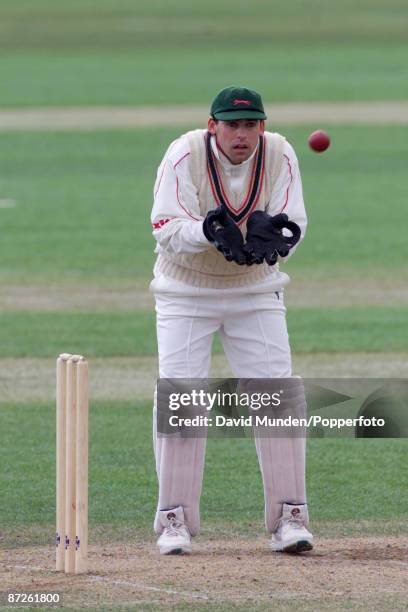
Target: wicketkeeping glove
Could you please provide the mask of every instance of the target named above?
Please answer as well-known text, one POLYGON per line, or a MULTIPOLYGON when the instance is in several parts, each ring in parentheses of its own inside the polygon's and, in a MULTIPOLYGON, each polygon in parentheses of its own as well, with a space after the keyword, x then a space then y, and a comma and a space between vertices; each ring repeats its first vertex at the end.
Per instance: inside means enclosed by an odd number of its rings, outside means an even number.
POLYGON ((203 224, 203 230, 206 237, 209 241, 214 242, 215 247, 222 253, 227 261, 235 261, 238 265, 243 265, 247 263, 247 257, 243 250, 244 244, 244 240, 241 232, 238 227, 223 207, 219 206, 214 210, 208 212, 203 224))
POLYGON ((255 211, 250 216, 247 223, 247 230, 246 243, 243 249, 247 257, 247 263, 251 263, 260 264, 265 260, 268 265, 273 265, 276 263, 278 256, 285 257, 289 254, 290 249, 299 241, 301 235, 301 231, 298 225, 294 222, 289 220, 288 216, 283 213, 271 217, 268 213, 261 211, 255 211), (282 231, 285 227, 293 234, 290 236, 284 236, 282 231))

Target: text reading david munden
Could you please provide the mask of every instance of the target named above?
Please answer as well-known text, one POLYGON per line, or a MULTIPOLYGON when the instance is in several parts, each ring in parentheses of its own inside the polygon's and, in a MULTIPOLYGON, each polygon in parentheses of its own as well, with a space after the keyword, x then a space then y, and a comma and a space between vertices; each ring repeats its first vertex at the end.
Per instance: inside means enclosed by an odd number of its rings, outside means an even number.
POLYGON ((234 417, 227 417, 223 415, 215 415, 215 417, 210 417, 206 415, 198 415, 194 417, 180 417, 177 415, 170 415, 168 423, 173 427, 271 427, 280 428, 284 427, 291 428, 309 428, 321 426, 333 429, 339 429, 351 427, 384 427, 386 421, 380 418, 359 416, 355 418, 325 418, 320 415, 311 415, 306 418, 300 418, 289 416, 285 418, 273 417, 269 417, 266 415, 253 415, 234 417))
MULTIPOLYGON (((168 409, 173 412, 168 418, 169 425, 173 427, 256 427, 285 428, 310 428, 322 426, 332 429, 338 429, 356 427, 384 427, 386 421, 381 418, 360 416, 352 418, 327 417, 317 414, 298 416, 291 414, 282 417, 265 414, 256 414, 259 410, 278 407, 282 405, 281 398, 283 391, 274 393, 219 393, 221 392, 210 393, 200 390, 187 393, 171 393, 168 397, 168 409), (213 416, 209 414, 215 406, 219 408, 233 405, 245 407, 253 414, 231 417, 220 414, 213 416), (183 407, 199 407, 208 413, 186 417, 173 413, 183 407)), ((297 414, 299 413, 296 403, 292 407, 297 414)))

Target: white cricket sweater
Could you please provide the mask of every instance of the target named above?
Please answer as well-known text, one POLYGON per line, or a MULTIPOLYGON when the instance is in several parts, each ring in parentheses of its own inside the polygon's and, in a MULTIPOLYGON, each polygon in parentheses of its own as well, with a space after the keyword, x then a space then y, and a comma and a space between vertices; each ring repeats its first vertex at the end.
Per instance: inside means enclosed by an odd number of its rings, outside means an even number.
MULTIPOLYGON (((228 262, 205 237, 202 228, 203 221, 208 211, 218 207, 217 197, 207 169, 205 150, 205 130, 195 130, 182 136, 170 145, 159 167, 154 189, 154 204, 151 217, 154 236, 157 242, 156 251, 158 255, 154 271, 156 277, 162 275, 196 287, 217 288, 228 288, 250 286, 270 277, 275 289, 279 289, 289 281, 288 276, 279 272, 279 263, 272 267, 265 264, 241 267, 234 262, 228 262)), ((265 145, 264 166, 257 195, 250 209, 246 205, 251 187, 257 155, 257 148, 249 159, 238 165, 231 164, 218 148, 214 137, 211 137, 211 146, 214 154, 218 176, 232 214, 241 215, 238 225, 245 236, 246 232, 246 220, 253 210, 264 210, 273 216, 283 211, 300 226, 303 238, 307 223, 297 158, 291 145, 281 135, 265 132, 265 145)))

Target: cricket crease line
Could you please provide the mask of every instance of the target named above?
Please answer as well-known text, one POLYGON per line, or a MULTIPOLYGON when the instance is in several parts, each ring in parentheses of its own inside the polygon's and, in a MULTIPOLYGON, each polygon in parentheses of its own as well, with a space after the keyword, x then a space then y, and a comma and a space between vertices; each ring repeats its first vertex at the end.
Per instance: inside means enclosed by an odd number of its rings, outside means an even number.
MULTIPOLYGON (((129 607, 133 606, 133 610, 135 605, 139 606, 143 604, 161 604, 161 607, 163 607, 163 600, 151 599, 139 599, 137 600, 121 601, 119 610, 125 606, 129 607)), ((86 603, 82 601, 81 604, 81 609, 97 609, 100 602, 96 600, 95 601, 89 600, 86 603)))
POLYGON ((175 595, 182 596, 186 596, 191 598, 208 600, 210 598, 208 596, 200 594, 199 595, 188 592, 180 591, 175 591, 175 590, 149 586, 140 583, 121 580, 111 580, 108 578, 100 576, 89 577, 88 582, 106 582, 115 585, 131 586, 142 590, 165 593, 175 595))
POLYGON ((389 563, 406 567, 408 566, 408 562, 401 561, 397 560, 389 559, 391 560, 385 560, 386 565, 388 563, 389 563))
POLYGON ((30 570, 35 571, 54 572, 50 568, 46 568, 38 566, 22 565, 12 565, 2 564, 2 568, 9 570, 13 569, 22 570, 30 570))

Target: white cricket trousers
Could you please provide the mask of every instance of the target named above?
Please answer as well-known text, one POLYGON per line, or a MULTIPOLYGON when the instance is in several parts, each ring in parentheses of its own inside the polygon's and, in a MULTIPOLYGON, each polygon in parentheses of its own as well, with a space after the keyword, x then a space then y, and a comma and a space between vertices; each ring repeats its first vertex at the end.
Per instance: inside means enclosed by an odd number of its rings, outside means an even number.
MULTIPOLYGON (((159 377, 164 378, 207 378, 209 374, 213 333, 218 331, 231 369, 235 378, 269 378, 288 377, 292 375, 290 350, 282 292, 277 293, 265 282, 245 288, 224 290, 191 287, 168 278, 160 277, 152 282, 151 289, 155 293, 157 320, 157 332, 159 359, 159 377)), ((179 506, 183 506, 186 523, 192 535, 198 534, 200 523, 199 507, 204 467, 206 438, 174 438, 157 436, 155 406, 153 431, 156 467, 159 485, 159 498, 154 526, 157 534, 163 531, 157 511, 179 506)), ((305 475, 305 439, 301 437, 286 438, 254 437, 263 481, 265 504, 265 525, 269 534, 276 530, 284 502, 298 504, 306 504, 305 475)))

